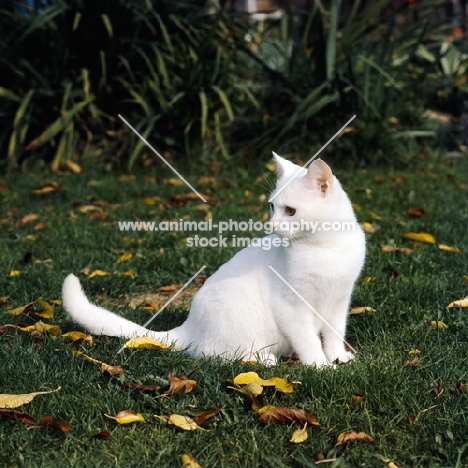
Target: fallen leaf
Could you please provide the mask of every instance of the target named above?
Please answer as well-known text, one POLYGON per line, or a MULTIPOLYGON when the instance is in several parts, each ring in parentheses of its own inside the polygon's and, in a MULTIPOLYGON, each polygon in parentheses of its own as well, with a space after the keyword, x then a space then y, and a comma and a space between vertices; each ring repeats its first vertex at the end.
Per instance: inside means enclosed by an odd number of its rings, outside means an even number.
POLYGON ((44 223, 39 223, 33 227, 34 231, 40 231, 46 229, 47 225, 44 223))
POLYGON ((433 390, 436 396, 440 396, 443 392, 444 391, 443 387, 439 384, 433 389, 435 390, 433 390))
POLYGON ((465 275, 461 278, 466 282, 468 282, 468 275, 465 275))
POLYGON ((17 270, 10 270, 9 274, 7 275, 10 277, 16 277, 20 275, 21 273, 21 271, 17 270))
POLYGON ((39 187, 34 188, 30 190, 30 193, 36 195, 43 195, 55 192, 63 189, 63 184, 59 184, 55 182, 49 182, 51 183, 46 183, 39 187))
POLYGON ((121 273, 123 277, 124 276, 127 276, 133 278, 135 277, 135 274, 133 270, 131 269, 121 273))
POLYGON ((105 271, 101 270, 94 270, 93 272, 89 273, 88 278, 92 278, 97 276, 100 277, 106 276, 110 274, 109 273, 105 271))
POLYGON ((409 360, 405 361, 403 365, 406 367, 416 367, 420 365, 420 359, 417 357, 415 357, 411 360, 409 360))
POLYGON ((279 391, 286 393, 293 393, 293 386, 294 382, 291 382, 279 377, 272 377, 269 379, 263 379, 255 372, 247 372, 237 375, 234 379, 234 384, 239 386, 242 385, 248 385, 254 383, 256 383, 262 386, 273 386, 279 391))
POLYGON ((38 395, 49 394, 60 391, 61 387, 59 386, 57 389, 49 391, 37 392, 26 394, 0 394, 0 408, 15 408, 21 406, 30 402, 38 395))
POLYGON ((418 349, 413 349, 407 352, 410 354, 420 354, 422 351, 418 349))
POLYGON ((420 242, 434 244, 436 243, 435 239, 431 234, 423 232, 409 232, 401 236, 405 239, 420 242))
POLYGON ((467 393, 468 389, 468 385, 466 383, 462 382, 458 383, 456 388, 454 387, 450 387, 450 389, 449 389, 451 393, 457 393, 455 392, 462 393, 467 393))
POLYGON ((380 216, 374 212, 370 210, 366 210, 366 214, 367 214, 372 218, 377 220, 381 220, 382 219, 381 216, 380 216))
POLYGON ((132 410, 123 410, 118 412, 115 416, 111 416, 106 414, 103 415, 111 419, 113 419, 120 424, 127 424, 139 422, 145 422, 143 415, 132 410))
POLYGON ((366 233, 372 234, 376 232, 380 229, 380 227, 372 225, 373 224, 366 222, 362 222, 361 225, 363 229, 366 233))
POLYGON ((441 251, 442 250, 455 253, 459 253, 462 251, 456 247, 454 247, 442 244, 439 244, 438 247, 441 251))
POLYGON ((92 438, 99 439, 106 439, 111 437, 111 435, 109 431, 102 431, 100 432, 95 434, 91 436, 92 438))
POLYGON ((50 305, 45 302, 40 300, 35 301, 30 303, 24 306, 21 306, 7 311, 10 315, 14 316, 18 316, 24 314, 32 313, 42 318, 49 319, 53 317, 53 309, 50 305), (39 311, 35 306, 39 306, 40 307, 39 311))
POLYGON ((46 332, 54 336, 57 336, 62 334, 62 330, 61 330, 60 326, 57 325, 47 324, 41 321, 39 321, 34 324, 35 329, 41 333, 46 332))
POLYGON ((118 375, 123 372, 123 368, 120 366, 113 366, 93 358, 85 354, 80 351, 74 351, 73 354, 76 357, 81 357, 87 361, 94 364, 99 366, 101 368, 101 372, 111 375, 118 375))
POLYGON ((339 435, 336 442, 335 446, 337 446, 351 441, 366 442, 372 443, 374 440, 372 437, 364 432, 347 431, 340 434, 339 435))
POLYGON ((354 394, 352 394, 352 402, 353 404, 357 404, 361 402, 363 400, 364 396, 364 394, 356 393, 354 394))
POLYGON ((69 432, 70 428, 70 423, 67 421, 57 421, 54 417, 49 415, 46 415, 42 417, 38 423, 39 426, 45 427, 49 427, 62 432, 65 433, 69 432))
POLYGON ((173 284, 169 285, 160 287, 155 291, 158 292, 164 292, 166 293, 175 292, 182 288, 183 285, 179 284, 173 284))
POLYGON ((426 210, 423 208, 410 208, 407 210, 407 214, 411 216, 418 217, 420 217, 427 214, 426 210))
POLYGON ((446 329, 449 327, 442 321, 438 321, 434 320, 430 322, 430 326, 434 328, 441 329, 446 329))
POLYGON ((399 252, 408 254, 412 254, 413 252, 414 251, 410 248, 399 247, 391 245, 386 245, 382 244, 380 245, 379 246, 381 251, 385 253, 394 252, 399 252))
POLYGON ((376 311, 377 310, 369 306, 364 306, 362 307, 355 307, 350 310, 349 313, 351 315, 361 314, 367 312, 375 313, 376 311))
POLYGON ((91 335, 87 335, 81 332, 77 331, 73 331, 60 335, 67 338, 68 338, 73 342, 80 340, 84 341, 90 345, 92 345, 94 341, 93 337, 91 335))
POLYGON ((468 306, 468 297, 465 298, 460 300, 453 301, 446 307, 451 308, 467 308, 468 306))
POLYGON ((163 393, 155 397, 155 399, 178 393, 183 390, 186 393, 190 393, 194 389, 197 384, 195 380, 188 379, 186 376, 182 376, 176 377, 171 373, 169 373, 168 376, 169 385, 169 389, 163 393))
POLYGON ((143 393, 154 393, 157 387, 149 385, 144 385, 128 381, 127 381, 123 384, 125 388, 134 389, 139 391, 143 393))
POLYGON ((297 422, 302 424, 307 423, 313 426, 320 426, 320 424, 315 416, 302 409, 289 407, 274 407, 276 408, 269 409, 259 414, 258 421, 260 423, 274 422, 277 423, 284 423, 289 424, 293 422, 297 422))
POLYGON ((32 213, 24 216, 16 222, 15 226, 18 228, 24 227, 26 225, 31 222, 39 219, 39 215, 35 214, 36 213, 32 213))
POLYGON ((169 423, 174 425, 184 430, 189 431, 198 429, 202 429, 193 419, 187 416, 180 415, 176 414, 173 414, 169 416, 168 421, 169 423))
POLYGON ((155 339, 147 336, 143 336, 141 337, 137 337, 132 339, 124 344, 123 348, 138 349, 168 349, 169 347, 155 339))
POLYGON ((188 454, 184 454, 181 458, 182 464, 182 468, 201 468, 201 466, 192 455, 188 454))
POLYGON ((208 410, 204 411, 193 418, 194 421, 199 425, 203 424, 204 422, 213 417, 217 415, 225 407, 216 407, 212 410, 208 410))
POLYGON ((67 160, 63 162, 63 164, 67 170, 68 169, 71 172, 75 174, 79 174, 82 172, 82 168, 75 162, 70 160, 67 160))
POLYGON ((355 211, 361 211, 362 209, 358 204, 354 203, 352 203, 352 206, 355 211))
POLYGON ((34 418, 25 413, 11 409, 0 408, 0 416, 17 421, 18 421, 25 424, 33 425, 34 423, 34 418))
POLYGON ((298 444, 303 442, 307 440, 308 436, 307 429, 307 421, 302 429, 298 429, 294 431, 291 437, 290 442, 298 444))
POLYGON ((133 256, 133 254, 131 253, 126 253, 122 255, 116 260, 116 262, 117 264, 129 261, 133 256))

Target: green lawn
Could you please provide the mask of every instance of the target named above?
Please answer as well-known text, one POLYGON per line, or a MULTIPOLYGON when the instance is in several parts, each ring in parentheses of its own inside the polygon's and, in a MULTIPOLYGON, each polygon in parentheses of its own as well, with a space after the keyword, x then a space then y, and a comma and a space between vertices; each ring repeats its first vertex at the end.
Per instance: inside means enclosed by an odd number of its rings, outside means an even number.
MULTIPOLYGON (((349 316, 348 336, 359 352, 353 364, 323 371, 287 362, 269 369, 239 362, 229 363, 216 359, 193 359, 176 351, 128 350, 116 354, 125 340, 104 337, 96 339, 93 346, 79 345, 79 349, 95 359, 124 367, 124 373, 110 377, 101 374, 99 367, 74 356, 69 339, 45 333, 41 338, 11 327, 0 328, 0 393, 25 393, 62 388, 56 393, 38 396, 30 403, 18 408, 37 420, 47 414, 70 423, 69 433, 33 427, 0 417, 0 466, 50 467, 148 466, 179 467, 182 454, 192 454, 203 467, 386 467, 389 461, 399 466, 468 466, 468 393, 451 392, 449 388, 468 381, 468 325, 466 309, 447 309, 448 303, 468 296, 468 216, 468 159, 438 156, 420 147, 411 166, 402 171, 384 167, 361 170, 334 163, 335 172, 359 209, 358 219, 381 229, 369 235, 366 265, 354 293, 352 307, 369 306, 377 311, 349 316), (264 394, 265 404, 304 408, 318 418, 322 428, 308 427, 308 440, 296 445, 288 442, 297 425, 259 424, 244 395, 228 388, 233 376, 252 369, 264 378, 278 376, 301 382, 287 395, 266 387, 264 394), (125 380, 163 387, 168 373, 184 374, 198 382, 193 392, 159 399, 123 387, 125 380), (193 416, 216 405, 225 408, 202 426, 207 430, 185 432, 153 416, 177 414, 193 416), (146 424, 120 425, 105 417, 128 408, 144 414, 146 424), (363 431, 374 437, 374 443, 353 442, 335 447, 338 434, 347 431, 363 431), (421 244, 402 239, 404 233, 420 230, 434 235, 436 244, 421 244), (413 254, 380 251, 379 244, 413 248, 413 254), (449 328, 437 330, 429 324, 435 319, 444 322, 449 328), (112 437, 98 440, 90 437, 101 431, 109 431, 112 437), (408 208, 424 208, 423 216, 409 216, 408 208), (317 454, 336 461, 314 465, 317 454), (439 243, 460 249, 459 253, 439 249, 439 243), (365 395, 359 403, 352 402, 353 393, 365 395)), ((0 309, 0 324, 34 323, 40 319, 32 314, 14 317, 6 312, 40 298, 44 301, 60 299, 62 279, 70 272, 78 274, 89 297, 142 324, 154 312, 127 307, 130 299, 164 285, 184 283, 204 264, 208 276, 233 255, 235 248, 188 248, 185 243, 186 233, 121 233, 117 221, 178 219, 188 216, 201 221, 211 213, 214 219, 259 219, 269 210, 264 198, 275 178, 261 163, 242 168, 218 166, 187 168, 180 162, 174 163, 197 189, 210 196, 208 213, 200 200, 184 200, 190 190, 184 185, 174 185, 175 177, 158 162, 133 176, 110 175, 87 166, 82 174, 58 175, 39 173, 7 175, 1 183, 0 202, 0 295, 5 306, 0 309), (33 195, 29 191, 46 181, 63 183, 63 190, 44 195, 33 195), (109 275, 88 278, 80 269, 108 271, 109 275), (129 261, 116 263, 125 252, 134 254, 129 261), (96 210, 87 207, 97 200, 106 201, 96 210), (28 213, 39 216, 26 224, 28 213)), ((182 304, 163 312, 152 324, 153 328, 177 325, 185 318, 188 308, 182 304)), ((80 329, 68 320, 61 306, 54 304, 55 316, 45 322, 60 325, 63 333, 80 329)))

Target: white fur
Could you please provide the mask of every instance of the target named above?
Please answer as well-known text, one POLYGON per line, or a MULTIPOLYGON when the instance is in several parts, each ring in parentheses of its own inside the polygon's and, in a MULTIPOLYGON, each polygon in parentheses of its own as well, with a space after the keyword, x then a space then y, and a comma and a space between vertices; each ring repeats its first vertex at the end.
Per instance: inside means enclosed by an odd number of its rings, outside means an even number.
POLYGON ((274 154, 279 180, 273 195, 274 212, 270 221, 276 226, 276 232, 267 237, 287 239, 289 246, 273 247, 269 250, 251 246, 240 251, 208 279, 193 299, 189 316, 183 324, 167 332, 150 331, 89 302, 82 290, 78 279, 71 273, 63 283, 63 305, 73 319, 92 333, 130 338, 137 335, 147 335, 167 343, 171 343, 195 356, 220 355, 228 359, 239 357, 258 360, 272 364, 280 357, 296 352, 303 363, 319 367, 337 360, 345 362, 353 358, 352 354, 346 351, 343 342, 350 299, 354 284, 363 265, 365 254, 365 237, 356 220, 350 201, 328 166, 321 160, 314 161, 306 170, 274 154), (297 221, 301 219, 314 222, 353 221, 356 230, 347 232, 322 231, 310 232, 281 230, 281 221, 297 221), (307 302, 320 316, 316 314, 272 272, 269 266, 273 267, 307 302), (289 217, 285 212, 285 206, 296 208, 295 214, 289 217), (277 193, 299 170, 299 174, 282 192, 277 193))

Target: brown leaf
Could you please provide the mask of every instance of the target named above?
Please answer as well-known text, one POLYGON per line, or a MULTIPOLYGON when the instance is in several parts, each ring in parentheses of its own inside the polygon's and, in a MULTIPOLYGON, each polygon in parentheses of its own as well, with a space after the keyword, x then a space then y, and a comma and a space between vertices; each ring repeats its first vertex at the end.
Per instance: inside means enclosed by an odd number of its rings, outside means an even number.
POLYGON ((383 244, 379 245, 381 251, 385 253, 394 252, 399 252, 407 254, 411 254, 413 253, 413 249, 409 248, 393 246, 394 245, 386 245, 383 244))
POLYGON ((438 396, 442 394, 444 390, 442 386, 439 384, 434 388, 434 392, 436 396, 438 396))
POLYGON ((43 230, 47 227, 45 223, 41 222, 34 226, 34 231, 38 231, 43 230))
POLYGON ((154 393, 156 389, 156 386, 138 384, 130 381, 127 381, 123 384, 125 388, 134 389, 139 391, 143 393, 154 393))
POLYGON ((34 423, 34 418, 23 412, 18 411, 10 409, 0 408, 0 415, 6 418, 18 421, 25 424, 33 425, 34 423))
POLYGON ((109 431, 102 431, 100 432, 95 434, 91 436, 92 438, 99 439, 107 439, 111 437, 111 435, 109 431))
POLYGON ((39 187, 34 188, 30 190, 30 193, 33 194, 38 195, 42 195, 52 193, 63 189, 63 184, 59 184, 55 182, 49 182, 51 183, 46 183, 39 187))
POLYGON ((16 228, 20 228, 35 220, 39 219, 39 216, 36 214, 32 213, 24 216, 16 222, 16 228))
POLYGON ((44 427, 49 427, 62 432, 65 433, 69 432, 70 428, 70 423, 67 421, 57 421, 53 416, 49 415, 42 416, 39 422, 38 425, 44 427))
POLYGON ((180 375, 179 377, 175 377, 172 373, 168 373, 168 378, 170 385, 169 389, 162 394, 155 397, 155 399, 178 393, 183 390, 187 393, 191 392, 195 387, 197 383, 195 380, 189 380, 186 376, 180 375))
POLYGON ((403 365, 406 367, 416 367, 420 365, 420 359, 417 357, 415 357, 411 360, 407 360, 403 365))
POLYGON ((418 217, 420 217, 427 214, 426 210, 423 208, 410 208, 407 210, 407 214, 411 216, 418 217))
POLYGON ((169 285, 163 286, 157 289, 156 292, 164 292, 166 293, 175 292, 182 288, 183 285, 179 284, 173 284, 169 285))
POLYGON ((258 423, 266 423, 270 421, 272 422, 289 424, 295 422, 302 424, 307 423, 313 426, 320 426, 320 424, 315 416, 302 409, 289 407, 276 407, 267 410, 261 413, 258 418, 258 423))
POLYGON ((364 432, 347 431, 342 433, 338 436, 337 441, 335 445, 336 446, 352 441, 365 442, 370 442, 370 443, 374 442, 374 439, 369 435, 364 432))
POLYGON ((208 410, 204 411, 193 418, 194 421, 199 425, 203 424, 204 422, 218 414, 224 407, 225 406, 221 407, 216 407, 212 410, 208 410))

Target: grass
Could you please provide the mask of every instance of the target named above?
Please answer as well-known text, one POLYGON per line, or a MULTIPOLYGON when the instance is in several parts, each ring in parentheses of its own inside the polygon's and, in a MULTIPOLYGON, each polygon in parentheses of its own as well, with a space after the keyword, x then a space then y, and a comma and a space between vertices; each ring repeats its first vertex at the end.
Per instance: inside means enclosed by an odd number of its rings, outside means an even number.
MULTIPOLYGON (((99 360, 124 367, 124 374, 107 378, 96 366, 74 356, 66 338, 47 335, 35 341, 29 334, 10 327, 0 337, 0 393, 24 393, 61 388, 57 393, 39 396, 19 409, 38 419, 46 413, 71 422, 68 434, 42 429, 30 429, 16 421, 0 419, 0 465, 34 467, 59 466, 181 466, 180 455, 191 453, 203 467, 312 467, 317 453, 336 461, 316 466, 347 467, 388 466, 382 459, 393 461, 398 466, 468 466, 468 447, 466 439, 468 393, 450 393, 449 387, 468 381, 468 327, 464 309, 446 309, 447 303, 467 296, 467 224, 468 162, 418 147, 411 164, 404 171, 390 167, 361 170, 334 163, 335 171, 354 203, 359 204, 358 218, 381 228, 368 236, 367 263, 354 292, 352 306, 372 306, 377 312, 350 316, 348 334, 357 348, 358 355, 351 365, 322 370, 286 363, 270 368, 213 359, 193 359, 179 352, 142 350, 117 352, 124 340, 102 337, 83 351, 99 360), (229 379, 246 370, 256 370, 264 379, 274 375, 301 382, 290 396, 266 388, 265 403, 280 406, 295 406, 306 409, 317 417, 324 428, 309 428, 309 440, 296 446, 288 441, 297 426, 259 425, 244 396, 227 388, 229 379), (157 400, 122 386, 125 379, 156 385, 170 373, 184 373, 199 383, 194 391, 157 400), (225 406, 221 413, 203 425, 208 431, 184 432, 159 420, 152 415, 196 414, 215 405, 225 406), (147 423, 123 427, 103 415, 113 415, 123 409, 132 409, 144 414, 147 423), (337 436, 347 430, 364 431, 376 439, 373 444, 351 443, 335 447, 337 436), (427 231, 436 237, 436 245, 418 244, 401 238, 408 231, 427 231), (379 244, 414 247, 413 255, 380 252, 379 244), (89 436, 104 430, 111 431, 111 439, 95 440, 89 436), (407 208, 424 208, 427 213, 420 217, 409 217, 407 208), (460 254, 439 250, 438 243, 459 247, 460 254), (432 320, 443 320, 449 329, 437 330, 429 325, 432 320), (409 350, 420 349, 418 366, 404 365, 415 357, 409 350), (361 403, 352 404, 353 393, 365 394, 361 403), (445 390, 438 397, 433 390, 438 384, 445 390), (382 218, 374 219, 369 210, 382 218)), ((234 254, 235 249, 187 249, 183 233, 120 233, 115 222, 123 220, 178 219, 186 215, 201 220, 207 215, 197 200, 179 204, 173 196, 190 193, 185 186, 173 185, 173 176, 156 163, 134 177, 103 173, 89 167, 80 175, 8 174, 2 182, 0 296, 7 296, 11 305, 0 312, 0 324, 37 321, 33 316, 11 317, 5 310, 33 301, 59 299, 63 277, 87 267, 113 273, 105 277, 80 278, 89 297, 142 324, 152 312, 131 309, 126 305, 132 297, 166 284, 183 283, 204 263, 210 275, 234 254), (107 219, 90 219, 94 212, 81 213, 79 209, 98 198, 113 205, 101 208, 107 219), (63 183, 63 190, 47 195, 32 195, 28 191, 46 180, 63 183), (40 218, 19 228, 18 221, 31 212, 40 218), (119 264, 115 261, 126 251, 134 254, 130 261, 119 264), (52 261, 21 264, 29 252, 35 260, 52 261), (43 222, 46 228, 36 231, 33 226, 43 222), (133 269, 134 278, 119 273, 133 269), (9 277, 11 270, 21 271, 19 276, 9 277)), ((261 195, 267 193, 275 177, 259 162, 243 168, 216 165, 199 169, 177 163, 180 170, 198 190, 213 196, 209 209, 214 219, 260 219, 268 207, 261 195)), ((155 319, 154 328, 177 325, 186 317, 187 307, 177 306, 155 319)), ((55 306, 55 316, 47 322, 59 324, 64 332, 78 329, 67 318, 61 306, 55 306)))

